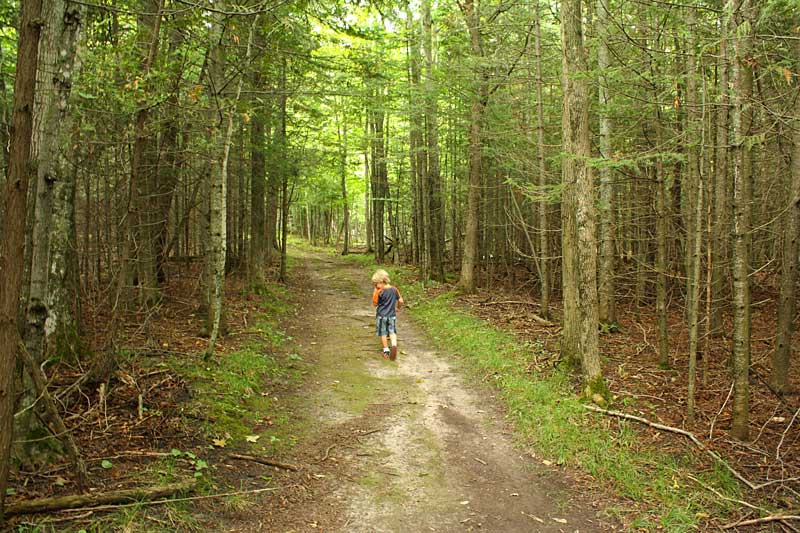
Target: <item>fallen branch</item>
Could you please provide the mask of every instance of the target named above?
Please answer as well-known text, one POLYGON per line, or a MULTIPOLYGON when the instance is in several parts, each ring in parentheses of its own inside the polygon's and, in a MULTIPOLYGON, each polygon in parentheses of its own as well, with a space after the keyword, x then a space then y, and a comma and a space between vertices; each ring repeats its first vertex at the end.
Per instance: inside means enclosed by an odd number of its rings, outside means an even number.
POLYGON ((704 483, 697 478, 690 474, 686 474, 688 478, 695 482, 703 488, 713 493, 720 498, 749 508, 761 512, 769 512, 763 508, 742 500, 737 499, 726 496, 721 493, 712 487, 704 483))
POLYGON ((624 413, 619 411, 602 409, 593 405, 584 404, 584 407, 589 410, 620 418, 636 421, 657 429, 682 435, 687 438, 703 451, 705 452, 727 469, 736 478, 752 490, 757 490, 773 482, 771 482, 761 485, 757 485, 748 480, 741 474, 726 462, 715 452, 707 447, 691 433, 682 429, 653 422, 645 418, 624 413))
MULTIPOLYGON (((491 305, 500 305, 513 304, 533 306, 538 306, 539 304, 532 302, 511 300, 507 301, 503 301, 483 302, 477 304, 486 306, 491 305)), ((553 327, 558 325, 534 313, 529 313, 531 314, 525 316, 530 316, 534 321, 543 326, 548 327, 553 327)))
POLYGON ((321 463, 325 461, 329 458, 330 451, 336 446, 336 444, 332 444, 327 448, 324 456, 317 463, 317 464, 321 463))
POLYGON ((762 524, 777 521, 800 520, 800 516, 796 515, 773 515, 769 516, 756 519, 752 519, 729 524, 721 527, 723 529, 731 529, 737 527, 762 524))
POLYGON ((292 471, 297 471, 301 468, 297 466, 268 459, 267 458, 250 455, 231 453, 227 457, 239 460, 250 461, 262 464, 292 471))
POLYGON ((25 501, 7 506, 6 515, 16 515, 58 511, 67 509, 88 508, 104 505, 154 500, 168 497, 177 493, 189 491, 194 488, 197 481, 193 479, 178 483, 146 488, 129 489, 109 492, 100 492, 93 494, 63 496, 25 501))
MULTIPOLYGON (((201 500, 243 495, 248 495, 279 490, 283 488, 289 488, 296 487, 299 485, 292 485, 285 487, 272 487, 216 494, 177 498, 164 499, 153 501, 142 501, 130 503, 109 505, 103 505, 90 508, 95 511, 114 510, 131 507, 140 507, 145 506, 201 500)), ((75 512, 89 510, 89 508, 70 509, 75 512)))

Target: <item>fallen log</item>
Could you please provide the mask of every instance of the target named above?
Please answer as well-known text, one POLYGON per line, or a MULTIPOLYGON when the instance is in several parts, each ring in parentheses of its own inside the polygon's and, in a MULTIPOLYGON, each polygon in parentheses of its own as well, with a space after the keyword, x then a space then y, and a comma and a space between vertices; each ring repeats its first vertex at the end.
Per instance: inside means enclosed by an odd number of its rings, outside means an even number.
POLYGON ((294 465, 280 462, 257 456, 233 453, 228 454, 228 456, 233 459, 248 461, 250 461, 291 471, 298 471, 299 467, 294 465))
POLYGON ((103 505, 155 500, 168 497, 176 494, 190 491, 196 486, 196 480, 192 479, 173 484, 115 491, 54 497, 18 502, 6 506, 5 512, 6 516, 49 512, 70 509, 95 507, 103 505))

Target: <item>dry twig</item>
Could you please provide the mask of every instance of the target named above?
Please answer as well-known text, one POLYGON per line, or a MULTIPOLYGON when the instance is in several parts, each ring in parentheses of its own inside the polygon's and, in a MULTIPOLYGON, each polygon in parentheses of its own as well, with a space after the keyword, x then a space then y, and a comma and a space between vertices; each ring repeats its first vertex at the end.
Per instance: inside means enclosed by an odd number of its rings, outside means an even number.
POLYGON ((777 521, 781 522, 789 520, 800 520, 800 516, 796 515, 772 515, 765 517, 736 522, 721 527, 724 529, 730 529, 738 527, 768 523, 777 521))
POLYGON ((233 453, 231 453, 227 456, 233 459, 250 461, 291 471, 298 471, 299 467, 297 466, 272 460, 262 457, 257 456, 233 453))

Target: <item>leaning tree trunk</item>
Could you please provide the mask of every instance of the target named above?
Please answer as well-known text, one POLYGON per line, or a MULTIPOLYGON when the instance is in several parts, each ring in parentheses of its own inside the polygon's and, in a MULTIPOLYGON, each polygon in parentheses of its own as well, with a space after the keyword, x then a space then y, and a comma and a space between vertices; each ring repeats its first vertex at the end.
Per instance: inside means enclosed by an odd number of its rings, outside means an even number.
MULTIPOLYGON (((800 237, 800 95, 795 95, 795 113, 790 184, 790 204, 784 216, 781 276, 776 345, 773 357, 771 380, 774 389, 779 392, 787 390, 789 366, 792 352, 792 340, 795 330, 797 269, 798 253, 798 237, 800 237)), ((800 42, 794 41, 795 57, 800 57, 800 42)))
POLYGON ((575 285, 576 304, 580 302, 579 309, 577 329, 582 370, 585 386, 584 394, 593 398, 598 394, 606 396, 607 390, 602 377, 599 352, 596 236, 594 184, 593 173, 588 164, 588 159, 591 155, 588 119, 588 90, 586 81, 582 77, 587 70, 587 62, 583 42, 581 0, 563 0, 561 7, 561 31, 563 80, 564 96, 562 122, 564 149, 566 156, 562 164, 564 191, 571 189, 572 205, 564 205, 565 209, 574 208, 575 231, 570 249, 564 250, 578 262, 573 265, 572 277, 564 282, 575 285))
POLYGON ((752 147, 748 138, 752 122, 751 98, 753 81, 752 64, 754 9, 750 0, 730 0, 734 3, 733 16, 734 24, 733 31, 735 47, 733 103, 733 146, 735 155, 734 172, 734 209, 733 316, 734 320, 732 361, 734 388, 733 396, 732 435, 739 440, 747 440, 749 432, 749 379, 751 324, 750 307, 750 268, 752 189, 751 179, 752 147))
POLYGON ((22 0, 21 5, 21 16, 18 33, 18 44, 9 153, 8 174, 5 187, 3 217, 3 237, 0 241, 0 270, 3 274, 0 278, 0 521, 2 521, 10 463, 10 453, 13 435, 14 385, 16 357, 20 342, 18 314, 20 293, 24 266, 25 223, 27 212, 27 196, 29 183, 31 146, 33 133, 33 111, 38 61, 38 48, 41 32, 42 0, 22 0))

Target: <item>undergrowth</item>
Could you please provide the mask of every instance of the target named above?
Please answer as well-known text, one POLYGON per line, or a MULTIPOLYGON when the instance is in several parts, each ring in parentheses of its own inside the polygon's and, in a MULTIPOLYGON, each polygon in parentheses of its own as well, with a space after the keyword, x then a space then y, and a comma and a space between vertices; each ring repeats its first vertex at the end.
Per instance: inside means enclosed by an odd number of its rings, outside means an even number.
MULTIPOLYGON (((169 356, 161 359, 137 359, 144 372, 150 367, 165 368, 186 382, 189 393, 176 407, 188 426, 195 429, 192 438, 184 439, 164 457, 152 461, 143 469, 126 474, 142 485, 167 484, 194 476, 198 480, 193 495, 208 495, 225 491, 226 482, 215 457, 229 449, 240 450, 253 455, 273 455, 293 447, 302 429, 291 415, 294 405, 291 392, 299 383, 305 371, 305 364, 299 356, 286 348, 290 339, 280 328, 279 322, 293 310, 286 287, 270 284, 248 288, 241 296, 258 295, 258 309, 247 328, 238 334, 244 341, 227 348, 222 343, 212 359, 204 362, 202 353, 169 356)), ((86 532, 117 531, 202 531, 206 527, 199 519, 195 502, 175 501, 160 506, 134 505, 95 518, 85 525, 72 528, 46 523, 20 525, 14 530, 20 533, 67 531, 86 532)), ((224 510, 234 512, 249 504, 244 499, 232 496, 212 500, 224 510)), ((133 352, 124 356, 136 357, 133 352)))

